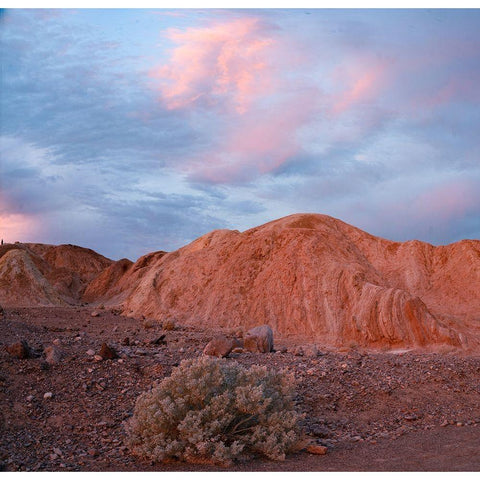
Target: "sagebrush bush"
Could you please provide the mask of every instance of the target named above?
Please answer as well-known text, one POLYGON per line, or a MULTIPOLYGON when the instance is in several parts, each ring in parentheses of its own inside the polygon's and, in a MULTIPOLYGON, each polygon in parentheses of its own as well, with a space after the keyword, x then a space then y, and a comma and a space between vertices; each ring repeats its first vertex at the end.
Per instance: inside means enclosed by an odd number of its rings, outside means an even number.
POLYGON ((173 371, 171 376, 164 379, 150 391, 142 394, 137 400, 133 415, 127 425, 130 446, 135 454, 156 461, 174 459, 192 462, 209 462, 227 465, 237 458, 254 453, 261 453, 273 460, 284 460, 286 452, 294 451, 300 440, 299 415, 294 409, 293 399, 295 383, 293 376, 258 366, 246 368, 235 362, 209 357, 203 357, 192 360, 185 360, 173 371))

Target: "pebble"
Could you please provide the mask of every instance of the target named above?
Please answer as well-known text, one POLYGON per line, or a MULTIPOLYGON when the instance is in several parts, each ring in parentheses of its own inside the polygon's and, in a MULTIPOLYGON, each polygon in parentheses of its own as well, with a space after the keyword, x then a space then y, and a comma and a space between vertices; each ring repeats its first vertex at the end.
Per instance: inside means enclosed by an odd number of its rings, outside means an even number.
POLYGON ((34 396, 32 395, 30 395, 26 397, 26 401, 29 402, 31 402, 34 398, 34 396))
POLYGON ((319 455, 324 455, 326 454, 328 449, 327 448, 326 446, 318 445, 310 445, 308 446, 307 447, 307 452, 312 454, 319 455))
POLYGON ((44 399, 51 399, 53 397, 53 393, 51 392, 46 392, 43 396, 44 399))
POLYGON ((102 361, 103 359, 103 357, 99 355, 94 355, 94 359, 97 361, 102 361))
POLYGON ((90 350, 87 350, 86 354, 90 356, 94 356, 95 355, 95 351, 92 349, 88 349, 90 350))

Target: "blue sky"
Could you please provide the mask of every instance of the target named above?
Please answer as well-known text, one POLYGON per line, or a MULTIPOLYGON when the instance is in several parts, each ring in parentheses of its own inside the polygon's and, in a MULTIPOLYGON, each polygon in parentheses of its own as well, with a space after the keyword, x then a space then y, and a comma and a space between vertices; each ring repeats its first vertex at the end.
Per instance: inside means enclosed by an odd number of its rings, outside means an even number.
POLYGON ((314 212, 332 215, 376 235, 401 241, 415 238, 440 245, 480 235, 480 10, 131 10, 16 10, 4 10, 0 22, 1 61, 0 200, 0 234, 5 240, 80 244, 112 258, 127 257, 133 259, 151 250, 173 250, 214 228, 229 228, 242 230, 294 212, 314 212))

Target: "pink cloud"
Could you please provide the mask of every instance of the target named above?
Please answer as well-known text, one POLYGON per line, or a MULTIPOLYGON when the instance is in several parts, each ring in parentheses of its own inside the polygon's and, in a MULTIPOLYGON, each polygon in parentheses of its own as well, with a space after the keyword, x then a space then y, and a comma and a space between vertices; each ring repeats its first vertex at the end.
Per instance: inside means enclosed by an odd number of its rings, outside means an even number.
POLYGON ((239 113, 244 113, 255 99, 267 92, 271 84, 271 76, 270 53, 275 44, 264 25, 256 18, 247 17, 217 24, 212 24, 207 27, 189 28, 185 30, 171 29, 167 30, 167 37, 177 45, 172 51, 169 63, 154 70, 151 75, 160 81, 159 89, 163 100, 169 109, 185 108, 201 102, 210 106, 226 105, 239 113))
POLYGON ((304 59, 300 49, 296 48, 290 38, 277 36, 274 30, 256 18, 250 16, 204 27, 168 30, 167 35, 175 44, 168 63, 156 69, 151 75, 157 80, 161 98, 169 109, 194 109, 202 106, 216 113, 218 121, 211 148, 196 157, 186 160, 178 167, 191 179, 219 183, 246 181, 263 174, 274 171, 301 149, 296 137, 298 130, 310 120, 318 91, 311 86, 305 87, 300 80, 289 80, 288 76, 304 59))
POLYGON ((339 116, 354 108, 358 105, 376 98, 381 93, 388 83, 388 63, 375 60, 362 59, 354 63, 349 63, 342 65, 333 72, 332 77, 333 81, 338 83, 341 87, 339 92, 331 97, 331 102, 330 113, 335 117, 339 116))
POLYGON ((185 166, 185 172, 194 179, 216 183, 224 183, 249 180, 260 175, 266 174, 276 170, 296 154, 300 152, 302 148, 297 137, 298 130, 310 120, 314 110, 316 91, 306 91, 297 93, 289 98, 283 98, 267 109, 257 109, 242 116, 235 126, 227 131, 220 144, 215 146, 212 150, 189 162, 185 166))

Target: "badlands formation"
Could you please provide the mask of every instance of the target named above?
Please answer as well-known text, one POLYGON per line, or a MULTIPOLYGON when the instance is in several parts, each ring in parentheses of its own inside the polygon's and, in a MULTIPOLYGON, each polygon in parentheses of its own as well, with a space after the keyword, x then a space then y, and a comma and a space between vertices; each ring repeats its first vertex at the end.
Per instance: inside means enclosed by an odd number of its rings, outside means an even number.
POLYGON ((200 327, 240 327, 246 330, 257 325, 269 324, 277 336, 332 347, 359 346, 372 349, 397 349, 404 348, 433 349, 443 346, 478 352, 480 348, 480 240, 464 240, 450 245, 437 247, 416 240, 400 243, 376 237, 329 216, 313 214, 295 214, 243 232, 226 230, 214 231, 173 252, 155 252, 142 257, 134 263, 126 259, 114 262, 90 250, 72 246, 53 246, 34 244, 5 245, 0 252, 0 305, 6 307, 36 305, 48 306, 87 303, 120 308, 128 316, 143 316, 161 321, 173 319, 182 324, 200 327))

